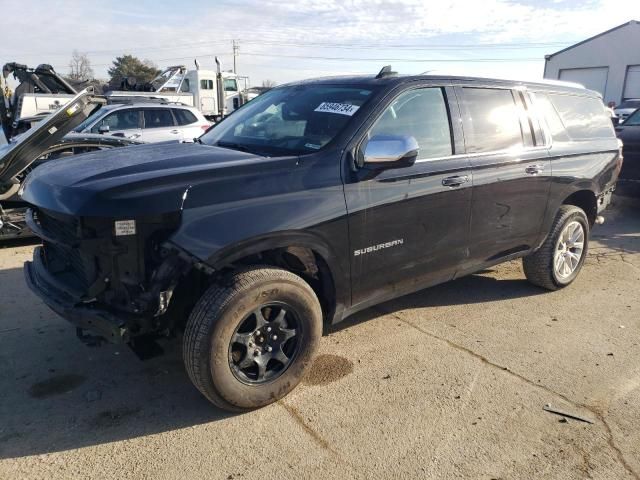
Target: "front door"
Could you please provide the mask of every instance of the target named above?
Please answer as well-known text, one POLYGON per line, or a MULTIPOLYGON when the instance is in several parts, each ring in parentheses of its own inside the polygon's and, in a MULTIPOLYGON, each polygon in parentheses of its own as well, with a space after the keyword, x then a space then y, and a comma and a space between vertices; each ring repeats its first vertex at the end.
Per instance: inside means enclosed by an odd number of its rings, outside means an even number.
POLYGON ((550 189, 551 173, 550 159, 535 116, 529 113, 526 92, 504 88, 493 88, 463 87, 457 89, 462 117, 466 149, 473 169, 473 189, 469 239, 470 249, 467 267, 472 270, 479 265, 492 262, 533 248, 539 237, 550 189))
POLYGON ((359 151, 363 152, 369 139, 379 135, 408 135, 415 138, 419 147, 419 154, 415 164, 409 167, 372 170, 365 168, 350 173, 345 182, 345 192, 348 214, 352 280, 352 302, 354 306, 374 303, 451 279, 458 264, 466 258, 468 227, 472 181, 468 158, 456 155, 459 144, 455 140, 459 122, 458 108, 452 89, 424 86, 403 91, 390 100, 368 131, 359 147, 359 151))
POLYGON ((101 128, 109 127, 108 134, 110 135, 133 139, 139 138, 142 134, 141 125, 140 110, 135 108, 124 108, 109 114, 92 126, 91 133, 100 133, 101 128))

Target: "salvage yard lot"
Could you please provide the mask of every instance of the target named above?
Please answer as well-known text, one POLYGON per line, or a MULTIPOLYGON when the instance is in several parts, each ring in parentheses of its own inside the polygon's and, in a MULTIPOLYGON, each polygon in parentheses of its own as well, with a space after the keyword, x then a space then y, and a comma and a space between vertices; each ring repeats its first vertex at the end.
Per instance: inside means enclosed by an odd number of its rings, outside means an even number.
POLYGON ((24 245, 0 250, 0 478, 348 478, 508 478, 609 479, 640 478, 640 214, 637 209, 608 211, 606 225, 596 227, 586 265, 576 282, 563 291, 548 293, 526 283, 519 261, 508 263, 479 274, 420 292, 363 312, 338 328, 330 329, 322 340, 320 355, 304 383, 279 403, 251 413, 233 416, 215 409, 189 384, 177 346, 164 356, 141 363, 126 348, 108 345, 97 349, 84 346, 75 337, 74 328, 46 308, 28 291, 22 278, 22 263, 31 256, 33 247, 24 245), (542 410, 545 404, 594 420, 593 424, 563 418, 542 410))

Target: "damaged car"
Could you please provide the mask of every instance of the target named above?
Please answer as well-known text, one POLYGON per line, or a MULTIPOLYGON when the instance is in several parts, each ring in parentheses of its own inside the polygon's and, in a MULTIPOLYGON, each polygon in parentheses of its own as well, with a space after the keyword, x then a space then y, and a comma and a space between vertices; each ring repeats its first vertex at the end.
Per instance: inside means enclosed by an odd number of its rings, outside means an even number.
POLYGON ((295 388, 313 361, 325 325, 336 324, 355 312, 387 300, 485 269, 498 263, 521 258, 527 280, 543 289, 559 290, 573 283, 585 262, 591 228, 602 221, 622 164, 620 145, 599 94, 585 89, 551 84, 443 76, 399 76, 386 67, 377 75, 321 79, 279 86, 252 100, 192 143, 157 144, 93 153, 41 166, 27 177, 21 196, 31 207, 26 221, 43 242, 24 269, 28 286, 53 310, 76 326, 79 337, 92 344, 105 340, 130 345, 138 354, 161 353, 162 342, 182 338, 184 366, 195 387, 215 406, 236 412, 271 404, 295 388))

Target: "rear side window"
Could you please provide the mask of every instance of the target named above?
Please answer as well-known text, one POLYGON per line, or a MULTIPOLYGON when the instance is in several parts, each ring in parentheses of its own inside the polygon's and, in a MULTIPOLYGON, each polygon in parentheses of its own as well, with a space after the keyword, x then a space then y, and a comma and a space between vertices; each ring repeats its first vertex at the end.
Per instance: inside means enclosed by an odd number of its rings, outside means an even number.
POLYGON ((415 138, 419 147, 419 158, 424 159, 448 156, 452 154, 452 147, 449 118, 444 95, 442 88, 421 88, 408 91, 399 95, 386 109, 378 119, 369 132, 369 139, 376 135, 409 135, 415 138))
POLYGON ((145 129, 154 128, 170 127, 174 126, 173 119, 170 109, 148 109, 144 111, 145 129))
POLYGON ((552 137, 556 141, 569 141, 570 139, 566 131, 562 121, 558 113, 552 103, 548 95, 543 93, 535 93, 533 95, 535 108, 539 118, 544 118, 552 137))
POLYGON ((177 122, 180 126, 192 124, 197 122, 196 116, 191 112, 187 110, 183 109, 173 109, 174 114, 177 122))
POLYGON ((610 138, 614 136, 613 126, 610 117, 607 113, 601 100, 596 98, 570 95, 549 94, 550 99, 560 116, 569 136, 574 140, 587 140, 597 138, 610 138))
POLYGON ((520 112, 515 102, 512 92, 506 89, 472 88, 464 87, 462 91, 463 124, 467 153, 480 153, 501 150, 523 146, 523 140, 520 119, 520 112))

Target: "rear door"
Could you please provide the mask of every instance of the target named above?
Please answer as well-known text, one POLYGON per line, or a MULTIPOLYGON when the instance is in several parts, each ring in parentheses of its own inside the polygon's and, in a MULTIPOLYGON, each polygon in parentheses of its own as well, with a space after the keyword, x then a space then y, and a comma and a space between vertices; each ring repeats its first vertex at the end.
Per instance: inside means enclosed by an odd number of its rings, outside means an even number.
POLYGON ((194 113, 185 108, 174 108, 172 111, 181 133, 182 138, 186 140, 191 140, 200 136, 208 126, 203 122, 201 123, 194 113))
POLYGON ((145 108, 143 111, 143 126, 141 140, 148 143, 172 140, 183 140, 183 136, 182 131, 176 123, 170 108, 145 108))
POLYGON ((522 90, 491 87, 458 87, 456 91, 460 102, 466 150, 473 172, 473 187, 469 239, 469 257, 466 267, 460 273, 487 262, 492 262, 532 248, 539 237, 550 189, 551 171, 548 150, 538 119, 532 114, 528 95, 522 90))
POLYGON ((466 258, 471 187, 471 173, 468 157, 457 155, 461 147, 458 106, 452 89, 427 85, 410 88, 391 97, 366 131, 358 150, 362 153, 369 139, 377 135, 410 135, 418 141, 419 153, 415 164, 409 167, 369 170, 365 167, 349 174, 345 182, 351 252, 352 298, 354 306, 373 303, 450 279, 458 266, 466 258))

